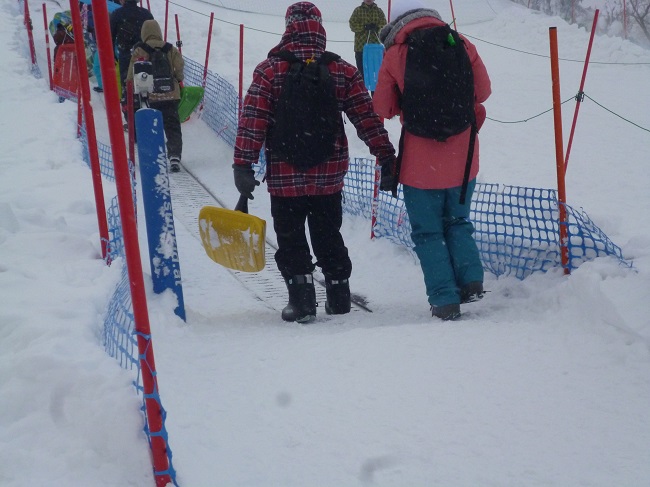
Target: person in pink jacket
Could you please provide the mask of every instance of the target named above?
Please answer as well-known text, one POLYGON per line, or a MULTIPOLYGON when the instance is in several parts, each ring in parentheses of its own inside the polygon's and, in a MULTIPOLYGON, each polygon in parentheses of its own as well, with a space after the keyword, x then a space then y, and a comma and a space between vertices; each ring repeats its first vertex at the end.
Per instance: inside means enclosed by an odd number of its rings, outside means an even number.
MULTIPOLYGON (((471 128, 450 137, 444 142, 416 136, 405 130, 399 181, 403 186, 405 204, 412 228, 411 236, 422 268, 429 303, 434 317, 449 320, 460 318, 460 304, 477 300, 483 297, 483 269, 476 243, 473 237, 474 228, 469 218, 471 199, 479 169, 479 142, 476 138, 464 205, 459 202, 467 158, 471 128)), ((400 95, 404 89, 404 78, 409 34, 416 30, 445 25, 437 11, 424 7, 420 0, 393 0, 391 12, 392 21, 382 29, 380 36, 386 51, 378 76, 378 82, 373 100, 374 110, 382 117, 389 119, 402 114, 400 108, 400 95)), ((479 130, 487 116, 483 104, 491 93, 491 83, 486 69, 474 45, 460 35, 470 59, 474 80, 476 126, 479 130)), ((390 179, 391 174, 383 170, 382 179, 390 179)), ((382 189, 390 185, 385 180, 382 189)))

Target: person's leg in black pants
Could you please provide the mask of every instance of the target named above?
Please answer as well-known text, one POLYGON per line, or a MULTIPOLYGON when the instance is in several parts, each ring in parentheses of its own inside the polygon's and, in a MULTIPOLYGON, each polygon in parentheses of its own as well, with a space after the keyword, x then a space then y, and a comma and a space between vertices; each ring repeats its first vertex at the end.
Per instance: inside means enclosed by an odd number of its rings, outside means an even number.
POLYGON ((311 274, 315 268, 306 237, 306 230, 305 223, 309 209, 308 204, 308 197, 281 197, 271 196, 271 212, 273 219, 273 224, 277 239, 278 249, 275 255, 276 264, 285 279, 294 275, 305 274, 311 274))
POLYGON ((310 210, 307 217, 313 251, 317 259, 316 265, 322 269, 323 273, 328 280, 344 280, 350 277, 352 266, 340 229, 342 224, 342 192, 329 195, 309 197, 310 205, 310 210))
POLYGON ((179 100, 171 100, 157 103, 151 103, 150 107, 161 111, 163 118, 164 131, 166 136, 167 155, 170 160, 176 158, 180 161, 182 154, 182 135, 181 124, 178 111, 179 100))

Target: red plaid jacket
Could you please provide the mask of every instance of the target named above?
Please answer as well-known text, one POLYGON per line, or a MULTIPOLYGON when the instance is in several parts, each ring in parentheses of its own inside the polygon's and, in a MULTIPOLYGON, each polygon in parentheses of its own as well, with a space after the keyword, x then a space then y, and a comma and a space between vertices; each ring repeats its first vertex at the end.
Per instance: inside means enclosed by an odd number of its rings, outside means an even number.
MULTIPOLYGON (((317 20, 302 20, 289 24, 280 43, 269 52, 268 58, 259 64, 254 71, 252 83, 248 90, 239 122, 234 154, 234 164, 249 165, 258 161, 260 151, 274 122, 273 112, 290 65, 273 54, 281 50, 288 50, 304 61, 313 56, 318 59, 325 49, 326 37, 322 26, 317 20)), ((266 152, 267 163, 266 180, 269 193, 274 196, 286 197, 332 194, 342 190, 344 177, 348 169, 349 159, 347 138, 341 122, 334 154, 329 160, 304 172, 298 171, 291 165, 279 159, 270 152, 266 152)), ((395 152, 379 117, 374 113, 371 99, 356 68, 340 59, 327 65, 334 83, 340 111, 345 113, 357 130, 358 134, 381 164, 394 161, 395 152)))

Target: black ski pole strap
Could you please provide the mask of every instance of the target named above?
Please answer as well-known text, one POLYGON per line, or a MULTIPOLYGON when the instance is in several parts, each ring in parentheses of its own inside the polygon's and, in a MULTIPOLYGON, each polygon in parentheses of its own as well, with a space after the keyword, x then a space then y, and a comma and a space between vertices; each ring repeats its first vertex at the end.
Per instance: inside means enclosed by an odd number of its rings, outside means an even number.
POLYGON ((472 163, 475 145, 477 130, 476 123, 472 121, 471 127, 470 138, 467 157, 463 179, 459 202, 462 206, 465 204, 467 190, 472 163))
POLYGON ((402 127, 398 147, 398 153, 395 164, 395 172, 393 177, 392 188, 392 193, 393 197, 397 198, 397 190, 399 182, 399 178, 401 170, 402 161, 404 145, 405 132, 406 130, 403 124, 402 127))

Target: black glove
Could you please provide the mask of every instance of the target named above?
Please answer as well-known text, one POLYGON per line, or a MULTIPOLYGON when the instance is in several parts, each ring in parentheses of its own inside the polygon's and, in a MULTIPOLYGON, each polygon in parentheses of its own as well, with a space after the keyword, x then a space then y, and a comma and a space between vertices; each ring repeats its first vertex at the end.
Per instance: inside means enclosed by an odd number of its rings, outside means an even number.
POLYGON ((377 24, 371 23, 367 23, 369 24, 365 24, 364 29, 370 32, 379 30, 377 24))
POLYGON ((380 190, 389 192, 393 190, 393 183, 394 179, 392 165, 393 167, 393 160, 387 160, 381 165, 380 190))
POLYGON ((256 186, 260 185, 260 182, 255 179, 254 171, 250 165, 233 164, 235 186, 241 195, 245 196, 249 199, 254 199, 252 193, 256 186))

